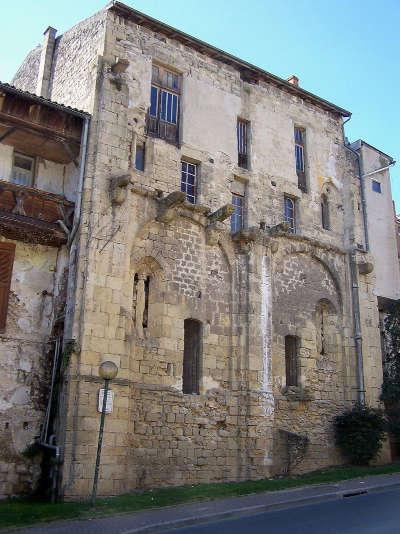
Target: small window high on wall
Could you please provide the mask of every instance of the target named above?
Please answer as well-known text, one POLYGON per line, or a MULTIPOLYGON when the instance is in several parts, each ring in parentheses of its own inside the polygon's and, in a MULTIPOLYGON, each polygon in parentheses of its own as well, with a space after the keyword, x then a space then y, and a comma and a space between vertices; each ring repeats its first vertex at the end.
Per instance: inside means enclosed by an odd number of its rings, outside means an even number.
POLYGON ((298 188, 304 192, 307 192, 306 176, 305 157, 305 141, 306 133, 303 128, 296 127, 294 128, 295 150, 295 155, 296 171, 298 178, 298 188))
POLYGON ((191 319, 186 319, 184 322, 184 346, 183 369, 183 379, 182 390, 184 394, 199 394, 201 346, 202 330, 202 325, 199 321, 191 319))
POLYGON ((288 335, 285 338, 285 356, 286 378, 286 386, 298 386, 298 339, 296 336, 288 335))

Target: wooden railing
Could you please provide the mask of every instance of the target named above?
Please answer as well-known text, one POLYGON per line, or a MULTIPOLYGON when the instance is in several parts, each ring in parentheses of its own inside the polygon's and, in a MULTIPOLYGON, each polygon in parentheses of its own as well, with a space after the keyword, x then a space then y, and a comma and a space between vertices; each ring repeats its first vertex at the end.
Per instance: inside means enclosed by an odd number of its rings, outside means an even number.
POLYGON ((12 239, 53 246, 59 246, 67 241, 67 233, 72 224, 74 209, 74 204, 60 195, 55 194, 34 188, 19 185, 0 179, 0 234, 12 239))

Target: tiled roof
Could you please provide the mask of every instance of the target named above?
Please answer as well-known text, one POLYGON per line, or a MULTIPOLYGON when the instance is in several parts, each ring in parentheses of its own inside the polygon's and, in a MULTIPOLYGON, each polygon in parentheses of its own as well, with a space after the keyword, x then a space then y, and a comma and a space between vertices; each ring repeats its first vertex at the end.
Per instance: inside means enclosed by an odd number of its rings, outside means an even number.
POLYGON ((51 100, 35 94, 30 92, 21 90, 12 85, 0 81, 0 90, 6 91, 6 93, 18 95, 22 97, 27 98, 35 102, 41 103, 50 107, 84 118, 90 117, 90 114, 78 109, 55 102, 51 100))

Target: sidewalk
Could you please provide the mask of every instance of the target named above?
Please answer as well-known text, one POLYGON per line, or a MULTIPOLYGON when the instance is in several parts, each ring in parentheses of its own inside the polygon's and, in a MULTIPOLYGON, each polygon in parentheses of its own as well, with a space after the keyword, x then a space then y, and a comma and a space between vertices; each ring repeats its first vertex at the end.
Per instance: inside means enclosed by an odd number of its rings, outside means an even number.
POLYGON ((118 515, 81 521, 67 521, 45 524, 27 529, 18 529, 17 533, 45 534, 148 534, 191 525, 198 523, 228 518, 234 518, 263 512, 333 500, 337 500, 355 495, 400 487, 400 473, 390 475, 377 475, 360 479, 353 479, 331 484, 325 484, 288 490, 254 494, 241 497, 187 504, 171 507, 154 509, 149 511, 118 515))

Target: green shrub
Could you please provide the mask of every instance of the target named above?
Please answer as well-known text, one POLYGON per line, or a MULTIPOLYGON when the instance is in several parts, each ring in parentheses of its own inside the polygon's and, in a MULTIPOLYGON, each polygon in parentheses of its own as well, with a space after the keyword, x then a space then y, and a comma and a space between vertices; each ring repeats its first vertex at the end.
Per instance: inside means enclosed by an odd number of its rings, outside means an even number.
POLYGON ((382 411, 363 405, 358 404, 335 418, 335 438, 336 444, 353 465, 368 465, 370 461, 374 459, 378 453, 381 447, 386 427, 386 422, 382 411))

